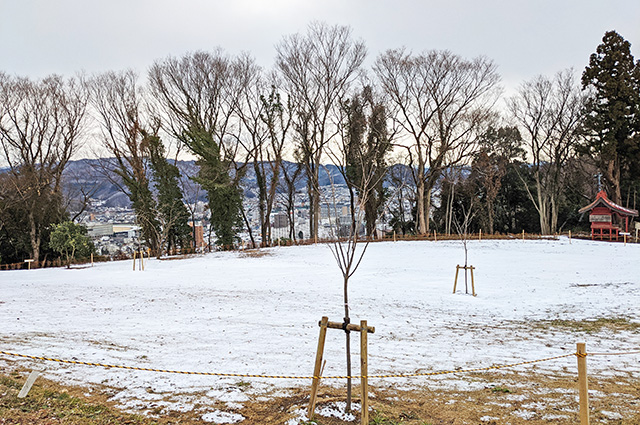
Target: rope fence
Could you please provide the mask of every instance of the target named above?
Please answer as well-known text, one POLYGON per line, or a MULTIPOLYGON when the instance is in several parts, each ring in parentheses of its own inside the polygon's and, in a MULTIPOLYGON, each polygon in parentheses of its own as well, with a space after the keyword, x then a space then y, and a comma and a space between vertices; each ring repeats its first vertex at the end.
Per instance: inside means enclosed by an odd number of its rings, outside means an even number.
POLYGON ((67 364, 82 365, 87 366, 100 367, 108 369, 118 369, 142 371, 173 374, 230 377, 277 379, 295 379, 302 380, 321 379, 326 380, 371 378, 372 379, 401 378, 445 375, 449 374, 470 373, 502 369, 544 362, 575 356, 582 358, 589 356, 614 356, 634 354, 640 354, 640 350, 635 351, 608 353, 573 353, 522 362, 478 368, 448 370, 432 372, 375 375, 327 376, 307 376, 273 375, 231 373, 188 371, 171 370, 107 364, 53 358, 42 356, 37 356, 1 351, 0 355, 67 364))

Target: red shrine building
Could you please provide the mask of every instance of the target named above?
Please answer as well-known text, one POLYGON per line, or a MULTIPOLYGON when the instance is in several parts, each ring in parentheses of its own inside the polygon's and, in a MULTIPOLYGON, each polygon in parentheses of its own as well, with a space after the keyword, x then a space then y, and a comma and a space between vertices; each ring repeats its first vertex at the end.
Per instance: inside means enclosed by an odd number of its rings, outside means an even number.
POLYGON ((596 196, 596 199, 590 204, 579 210, 581 214, 589 212, 589 220, 591 224, 591 238, 594 239, 614 241, 618 241, 622 231, 629 235, 629 218, 638 217, 638 211, 633 209, 625 208, 609 200, 605 191, 601 189, 596 196))

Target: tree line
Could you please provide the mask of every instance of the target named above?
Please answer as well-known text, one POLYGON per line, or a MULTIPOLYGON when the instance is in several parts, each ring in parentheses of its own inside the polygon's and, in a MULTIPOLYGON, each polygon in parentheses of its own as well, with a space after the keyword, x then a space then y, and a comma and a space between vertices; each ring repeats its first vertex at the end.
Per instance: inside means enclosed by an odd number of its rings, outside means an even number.
POLYGON ((278 205, 288 211, 290 239, 297 238, 293 217, 297 185, 304 178, 309 209, 309 237, 318 237, 322 204, 328 202, 318 180, 324 163, 334 163, 343 175, 349 194, 352 227, 356 227, 356 211, 363 210, 366 235, 373 235, 382 221, 399 233, 451 232, 466 215, 470 229, 492 233, 524 230, 546 234, 579 226, 577 210, 595 195, 593 175, 599 172, 613 202, 634 208, 640 180, 640 66, 632 55, 630 43, 614 31, 607 32, 579 78, 573 70, 561 70, 554 76, 539 76, 522 83, 512 96, 503 96, 496 64, 487 57, 465 58, 447 50, 414 52, 401 48, 380 53, 369 70, 364 65, 367 54, 365 42, 354 38, 349 27, 315 22, 303 33, 284 36, 275 48, 274 69, 263 70, 248 53, 232 56, 222 50, 200 51, 154 61, 144 78, 130 70, 67 78, 54 75, 37 80, 0 73, 0 141, 4 166, 0 174, 0 255, 3 262, 53 255, 50 237, 54 225, 74 219, 63 189, 62 172, 84 142, 99 140, 102 172, 130 198, 144 241, 157 254, 192 245, 191 206, 185 205, 176 160, 183 152, 196 156, 199 172, 191 177, 206 192, 212 233, 220 246, 232 246, 243 229, 256 242, 243 201, 244 178, 250 167, 256 178, 261 243, 272 243, 271 214, 278 205))

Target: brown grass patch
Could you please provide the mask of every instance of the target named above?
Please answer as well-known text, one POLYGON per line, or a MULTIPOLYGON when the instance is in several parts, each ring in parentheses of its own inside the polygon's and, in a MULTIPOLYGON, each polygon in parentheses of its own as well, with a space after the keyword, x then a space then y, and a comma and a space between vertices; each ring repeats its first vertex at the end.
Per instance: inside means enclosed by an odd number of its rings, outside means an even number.
MULTIPOLYGON (((468 390, 440 389, 426 386, 418 389, 403 388, 407 381, 397 380, 396 385, 386 388, 373 386, 371 390, 370 425, 414 425, 509 424, 514 425, 573 424, 578 423, 577 378, 569 373, 555 376, 541 375, 531 371, 526 373, 510 372, 480 373, 465 375, 462 379, 471 384, 468 390)), ((208 406, 197 405, 191 412, 167 411, 151 404, 144 410, 145 415, 126 413, 116 408, 110 397, 118 391, 107 387, 95 388, 87 395, 87 389, 61 385, 40 377, 26 399, 17 399, 17 394, 26 377, 26 371, 0 375, 0 424, 7 424, 189 424, 202 423, 202 415, 215 409, 241 414, 245 419, 240 424, 282 424, 299 416, 298 411, 306 409, 309 398, 309 388, 290 389, 285 397, 268 394, 253 396, 238 409, 230 409, 221 401, 208 406)), ((630 375, 614 377, 590 377, 590 407, 592 423, 606 423, 620 425, 636 425, 640 423, 640 380, 630 375)), ((345 389, 320 385, 318 409, 345 400, 345 389)), ((355 422, 317 415, 313 420, 318 425, 337 425, 359 423, 357 411, 355 422)), ((359 387, 354 387, 354 401, 359 402, 359 387)))
POLYGON ((255 249, 251 249, 249 250, 245 250, 240 252, 240 257, 247 258, 258 258, 271 256, 274 255, 270 252, 263 250, 255 249))
POLYGON ((592 320, 564 320, 560 319, 548 320, 543 320, 534 322, 534 327, 547 329, 552 328, 568 331, 590 333, 597 333, 605 330, 612 331, 619 331, 640 332, 640 323, 636 322, 632 322, 628 319, 623 317, 617 317, 603 318, 605 317, 592 320))

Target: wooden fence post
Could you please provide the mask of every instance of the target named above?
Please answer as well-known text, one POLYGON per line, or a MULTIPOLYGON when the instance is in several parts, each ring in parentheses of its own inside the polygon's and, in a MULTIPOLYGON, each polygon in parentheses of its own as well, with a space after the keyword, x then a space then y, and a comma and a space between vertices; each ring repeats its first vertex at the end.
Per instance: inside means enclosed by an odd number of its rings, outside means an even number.
POLYGON ((365 425, 369 425, 368 406, 368 362, 367 358, 368 354, 367 343, 367 337, 368 329, 366 320, 362 320, 360 323, 361 329, 361 354, 361 424, 365 425))
POLYGON ((328 317, 324 316, 320 323, 320 332, 317 349, 315 366, 314 369, 312 386, 308 411, 308 419, 312 420, 314 413, 319 382, 320 378, 322 361, 328 322, 328 317))
POLYGON ((586 352, 586 343, 577 343, 577 359, 579 379, 579 401, 580 405, 579 407, 580 425, 589 425, 589 411, 588 386, 586 352))

